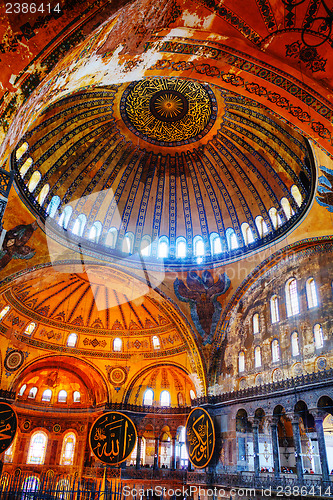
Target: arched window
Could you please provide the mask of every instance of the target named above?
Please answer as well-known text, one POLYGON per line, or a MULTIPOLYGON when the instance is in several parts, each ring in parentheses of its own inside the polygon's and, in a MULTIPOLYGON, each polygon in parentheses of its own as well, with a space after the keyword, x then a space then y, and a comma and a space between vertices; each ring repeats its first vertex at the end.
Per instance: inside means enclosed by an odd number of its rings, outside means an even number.
POLYGON ((60 390, 58 394, 58 402, 64 403, 67 402, 67 392, 64 390, 60 390))
POLYGON ((38 171, 34 171, 30 179, 27 187, 31 194, 34 191, 41 179, 41 173, 38 171))
POLYGON ((190 391, 190 399, 192 400, 196 399, 196 396, 194 391, 193 390, 192 388, 190 391))
POLYGON ((40 481, 38 477, 34 476, 29 476, 24 479, 24 480, 22 484, 22 495, 21 499, 24 500, 29 500, 35 497, 35 496, 34 492, 38 491, 40 483, 40 481))
POLYGON ((256 312, 253 316, 252 320, 253 330, 253 334, 255 334, 259 333, 259 314, 257 313, 256 312))
POLYGON ((24 335, 25 334, 29 336, 32 335, 32 334, 36 327, 36 323, 32 322, 28 324, 24 331, 24 335))
POLYGON ((113 341, 113 351, 116 352, 121 352, 122 348, 122 342, 121 338, 115 338, 113 341))
POLYGON ((183 406, 184 404, 184 397, 182 392, 178 392, 177 397, 178 406, 183 406))
POLYGON ((293 185, 291 188, 291 193, 294 199, 299 207, 302 205, 303 199, 299 189, 296 185, 293 185))
POLYGON ((17 149, 15 155, 17 160, 19 160, 27 150, 28 148, 28 144, 29 143, 25 142, 18 148, 17 149))
POLYGON ((270 302, 271 320, 272 324, 277 323, 279 320, 279 310, 278 297, 279 296, 275 295, 271 297, 270 302))
POLYGON ((245 355, 243 351, 240 351, 238 357, 238 365, 239 373, 241 373, 245 371, 245 355))
POLYGON ((315 282, 313 278, 309 278, 306 283, 306 292, 307 296, 308 308, 313 308, 318 306, 318 300, 316 286, 315 282))
POLYGON ((179 258, 185 258, 187 253, 186 239, 183 237, 178 237, 176 241, 176 257, 179 258))
POLYGON ((37 203, 38 201, 39 205, 42 205, 48 193, 50 188, 49 184, 45 184, 41 190, 37 198, 37 203))
POLYGON ((154 398, 154 393, 152 389, 148 388, 145 392, 144 394, 143 401, 143 405, 147 406, 151 406, 153 404, 154 398))
POLYGON ((261 350, 260 346, 256 346, 254 350, 254 360, 255 368, 257 368, 261 367, 262 362, 261 359, 261 350))
POLYGON ((10 306, 6 305, 8 306, 6 306, 1 310, 0 315, 0 321, 4 318, 10 309, 10 306))
POLYGON ((153 336, 152 339, 154 349, 160 349, 160 341, 158 337, 159 336, 153 336))
POLYGON ((272 224, 274 228, 275 229, 277 229, 280 225, 281 227, 282 222, 281 218, 277 211, 275 207, 272 207, 269 211, 269 215, 271 219, 272 224))
POLYGON ((169 407, 171 403, 170 393, 168 391, 164 390, 163 390, 160 395, 160 405, 163 407, 169 407))
POLYGON ((73 402, 76 403, 81 402, 81 395, 79 391, 74 391, 73 394, 73 402))
POLYGON ((61 201, 59 195, 58 197, 57 195, 52 197, 50 202, 46 210, 48 215, 53 218, 55 215, 59 206, 61 201))
POLYGON ((123 240, 122 249, 123 252, 126 253, 132 254, 133 250, 134 240, 134 234, 131 232, 127 232, 123 240))
POLYGON ((233 228, 227 228, 226 233, 226 235, 229 251, 239 248, 237 237, 233 228))
POLYGON ((89 234, 89 239, 94 242, 97 243, 98 243, 102 230, 102 225, 100 221, 95 221, 91 227, 89 234))
POLYGON ((72 233, 78 236, 82 237, 86 223, 86 217, 84 214, 80 214, 75 221, 75 222, 72 229, 72 233))
POLYGON ((168 257, 169 249, 169 241, 167 237, 165 236, 161 236, 159 240, 158 247, 158 258, 166 258, 168 257))
POLYGON ((25 175, 31 166, 33 162, 33 161, 31 157, 29 157, 23 164, 21 167, 19 173, 20 171, 21 178, 24 178, 25 175))
POLYGON ((205 254, 205 249, 204 242, 202 238, 203 237, 196 235, 193 239, 194 255, 199 258, 204 256, 205 254))
POLYGON ((23 396, 24 393, 27 386, 26 384, 23 384, 20 389, 18 393, 18 396, 23 396))
POLYGON ((222 246, 220 236, 215 232, 214 232, 210 234, 210 238, 211 252, 212 255, 216 255, 222 253, 222 246))
POLYGON ((299 341, 298 334, 296 331, 292 333, 291 338, 291 348, 292 356, 298 356, 299 354, 299 341))
POLYGON ((59 218, 58 223, 61 226, 65 229, 69 228, 68 227, 68 225, 72 212, 72 207, 68 205, 68 206, 65 207, 59 218))
POLYGON ((106 238, 105 245, 110 247, 111 248, 115 248, 117 239, 118 231, 115 227, 112 227, 108 232, 106 238))
POLYGON ((45 460, 45 456, 47 445, 47 440, 48 440, 47 436, 44 432, 38 431, 31 436, 27 460, 27 464, 34 464, 43 465, 45 460))
POLYGON ((274 362, 278 362, 280 359, 280 350, 279 341, 276 339, 274 339, 271 344, 272 360, 274 362))
POLYGON ((244 222, 241 226, 243 237, 245 245, 249 245, 249 244, 254 242, 254 237, 251 229, 248 223, 244 222))
POLYGON ((72 333, 68 336, 67 341, 67 347, 75 347, 77 343, 78 337, 78 335, 74 333, 72 333))
POLYGON ((286 293, 286 297, 287 315, 288 317, 293 316, 299 313, 299 304, 298 300, 297 283, 295 278, 292 278, 287 281, 285 289, 286 293))
POLYGON ((266 223, 262 216, 257 216, 255 220, 259 236, 262 237, 266 234, 268 233, 268 228, 266 223))
MULTIPOLYGON (((17 438, 15 437, 10 446, 5 452, 4 455, 4 463, 11 463, 13 462, 14 452, 15 447, 17 438)), ((1 489, 1 484, 0 487, 1 489)))
POLYGON ((287 219, 290 219, 291 217, 294 213, 294 211, 293 211, 289 201, 286 197, 285 197, 281 199, 281 205, 285 214, 287 219))
POLYGON ((314 327, 314 336, 315 348, 318 349, 322 348, 324 343, 323 340, 323 332, 322 328, 320 324, 316 324, 314 327))
POLYGON ((52 393, 51 389, 48 389, 44 390, 44 391, 42 395, 42 401, 49 402, 50 402, 52 397, 52 393))
POLYGON ((60 460, 60 465, 73 465, 74 461, 74 457, 76 438, 75 434, 73 432, 69 432, 65 434, 63 441, 60 460))
POLYGON ((140 252, 142 256, 150 256, 151 254, 151 239, 149 235, 146 235, 142 237, 140 248, 140 252))
POLYGON ((35 399, 37 392, 38 388, 37 390, 37 387, 32 387, 29 392, 28 397, 28 398, 35 399))

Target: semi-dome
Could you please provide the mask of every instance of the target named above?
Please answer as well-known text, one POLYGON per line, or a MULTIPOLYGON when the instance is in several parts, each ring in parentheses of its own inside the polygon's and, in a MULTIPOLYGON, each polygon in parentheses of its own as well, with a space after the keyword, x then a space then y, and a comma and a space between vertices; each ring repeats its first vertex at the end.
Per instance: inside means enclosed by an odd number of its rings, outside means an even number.
POLYGON ((279 238, 298 222, 309 202, 313 180, 310 149, 302 136, 275 116, 264 106, 250 99, 214 85, 191 79, 149 77, 141 80, 122 84, 84 88, 55 101, 40 114, 20 140, 11 158, 18 183, 27 201, 46 223, 49 234, 57 233, 69 245, 88 245, 90 251, 103 255, 131 256, 132 265, 143 257, 149 262, 188 266, 202 262, 223 261, 263 246, 279 238))

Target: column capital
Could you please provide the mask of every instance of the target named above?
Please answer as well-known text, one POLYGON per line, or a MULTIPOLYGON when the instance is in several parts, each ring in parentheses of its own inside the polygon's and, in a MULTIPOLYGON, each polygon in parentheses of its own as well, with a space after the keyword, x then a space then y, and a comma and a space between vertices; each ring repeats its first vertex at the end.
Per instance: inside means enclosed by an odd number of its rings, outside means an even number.
POLYGON ((318 421, 319 420, 324 420, 328 413, 323 409, 320 409, 317 408, 309 410, 312 415, 313 415, 314 419, 318 421))
POLYGON ((267 415, 265 418, 265 419, 271 427, 272 426, 277 426, 279 422, 279 416, 277 415, 267 415))
POLYGON ((301 419, 301 416, 297 413, 293 413, 290 417, 291 423, 294 424, 299 424, 301 419))

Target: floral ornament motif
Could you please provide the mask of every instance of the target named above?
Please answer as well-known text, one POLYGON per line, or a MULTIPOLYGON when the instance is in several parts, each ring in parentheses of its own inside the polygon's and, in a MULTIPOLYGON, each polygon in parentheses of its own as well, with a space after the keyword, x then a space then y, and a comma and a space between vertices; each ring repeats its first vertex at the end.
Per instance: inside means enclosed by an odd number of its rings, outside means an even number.
POLYGON ((218 279, 214 284, 214 279, 210 272, 205 270, 200 278, 195 271, 191 271, 187 273, 186 285, 182 280, 175 279, 174 286, 175 293, 178 299, 184 302, 188 302, 190 306, 191 317, 196 327, 198 332, 202 337, 204 345, 212 343, 213 338, 222 310, 222 304, 216 299, 221 295, 226 293, 230 286, 230 280, 226 274, 219 275, 218 279))
POLYGON ((316 197, 316 201, 322 206, 326 208, 329 212, 333 212, 333 170, 330 170, 325 167, 321 166, 320 169, 325 175, 320 176, 318 180, 319 181, 318 186, 318 193, 316 197))
POLYGON ((290 45, 286 45, 286 57, 298 57, 301 62, 305 63, 305 66, 311 70, 312 72, 325 71, 326 64, 327 60, 319 56, 317 49, 314 47, 310 47, 303 45, 300 41, 296 41, 290 45))

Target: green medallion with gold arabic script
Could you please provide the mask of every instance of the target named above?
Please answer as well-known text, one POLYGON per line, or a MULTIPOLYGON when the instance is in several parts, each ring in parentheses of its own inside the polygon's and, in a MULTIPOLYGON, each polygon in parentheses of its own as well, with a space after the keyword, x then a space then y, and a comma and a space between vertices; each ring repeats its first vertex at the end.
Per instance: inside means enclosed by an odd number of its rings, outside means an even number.
POLYGON ((90 433, 89 440, 90 447, 97 459, 104 463, 109 464, 116 465, 126 460, 132 452, 135 446, 137 438, 137 434, 135 426, 131 419, 119 412, 110 412, 104 414, 97 419, 92 426, 90 433))
POLYGON ((186 427, 186 446, 190 461, 196 468, 204 468, 209 462, 213 454, 215 445, 215 434, 213 421, 207 411, 201 408, 194 408, 191 412, 187 420, 186 427))
POLYGON ((0 453, 8 449, 12 442, 15 436, 17 428, 17 417, 15 412, 9 404, 5 403, 0 403, 0 453))

